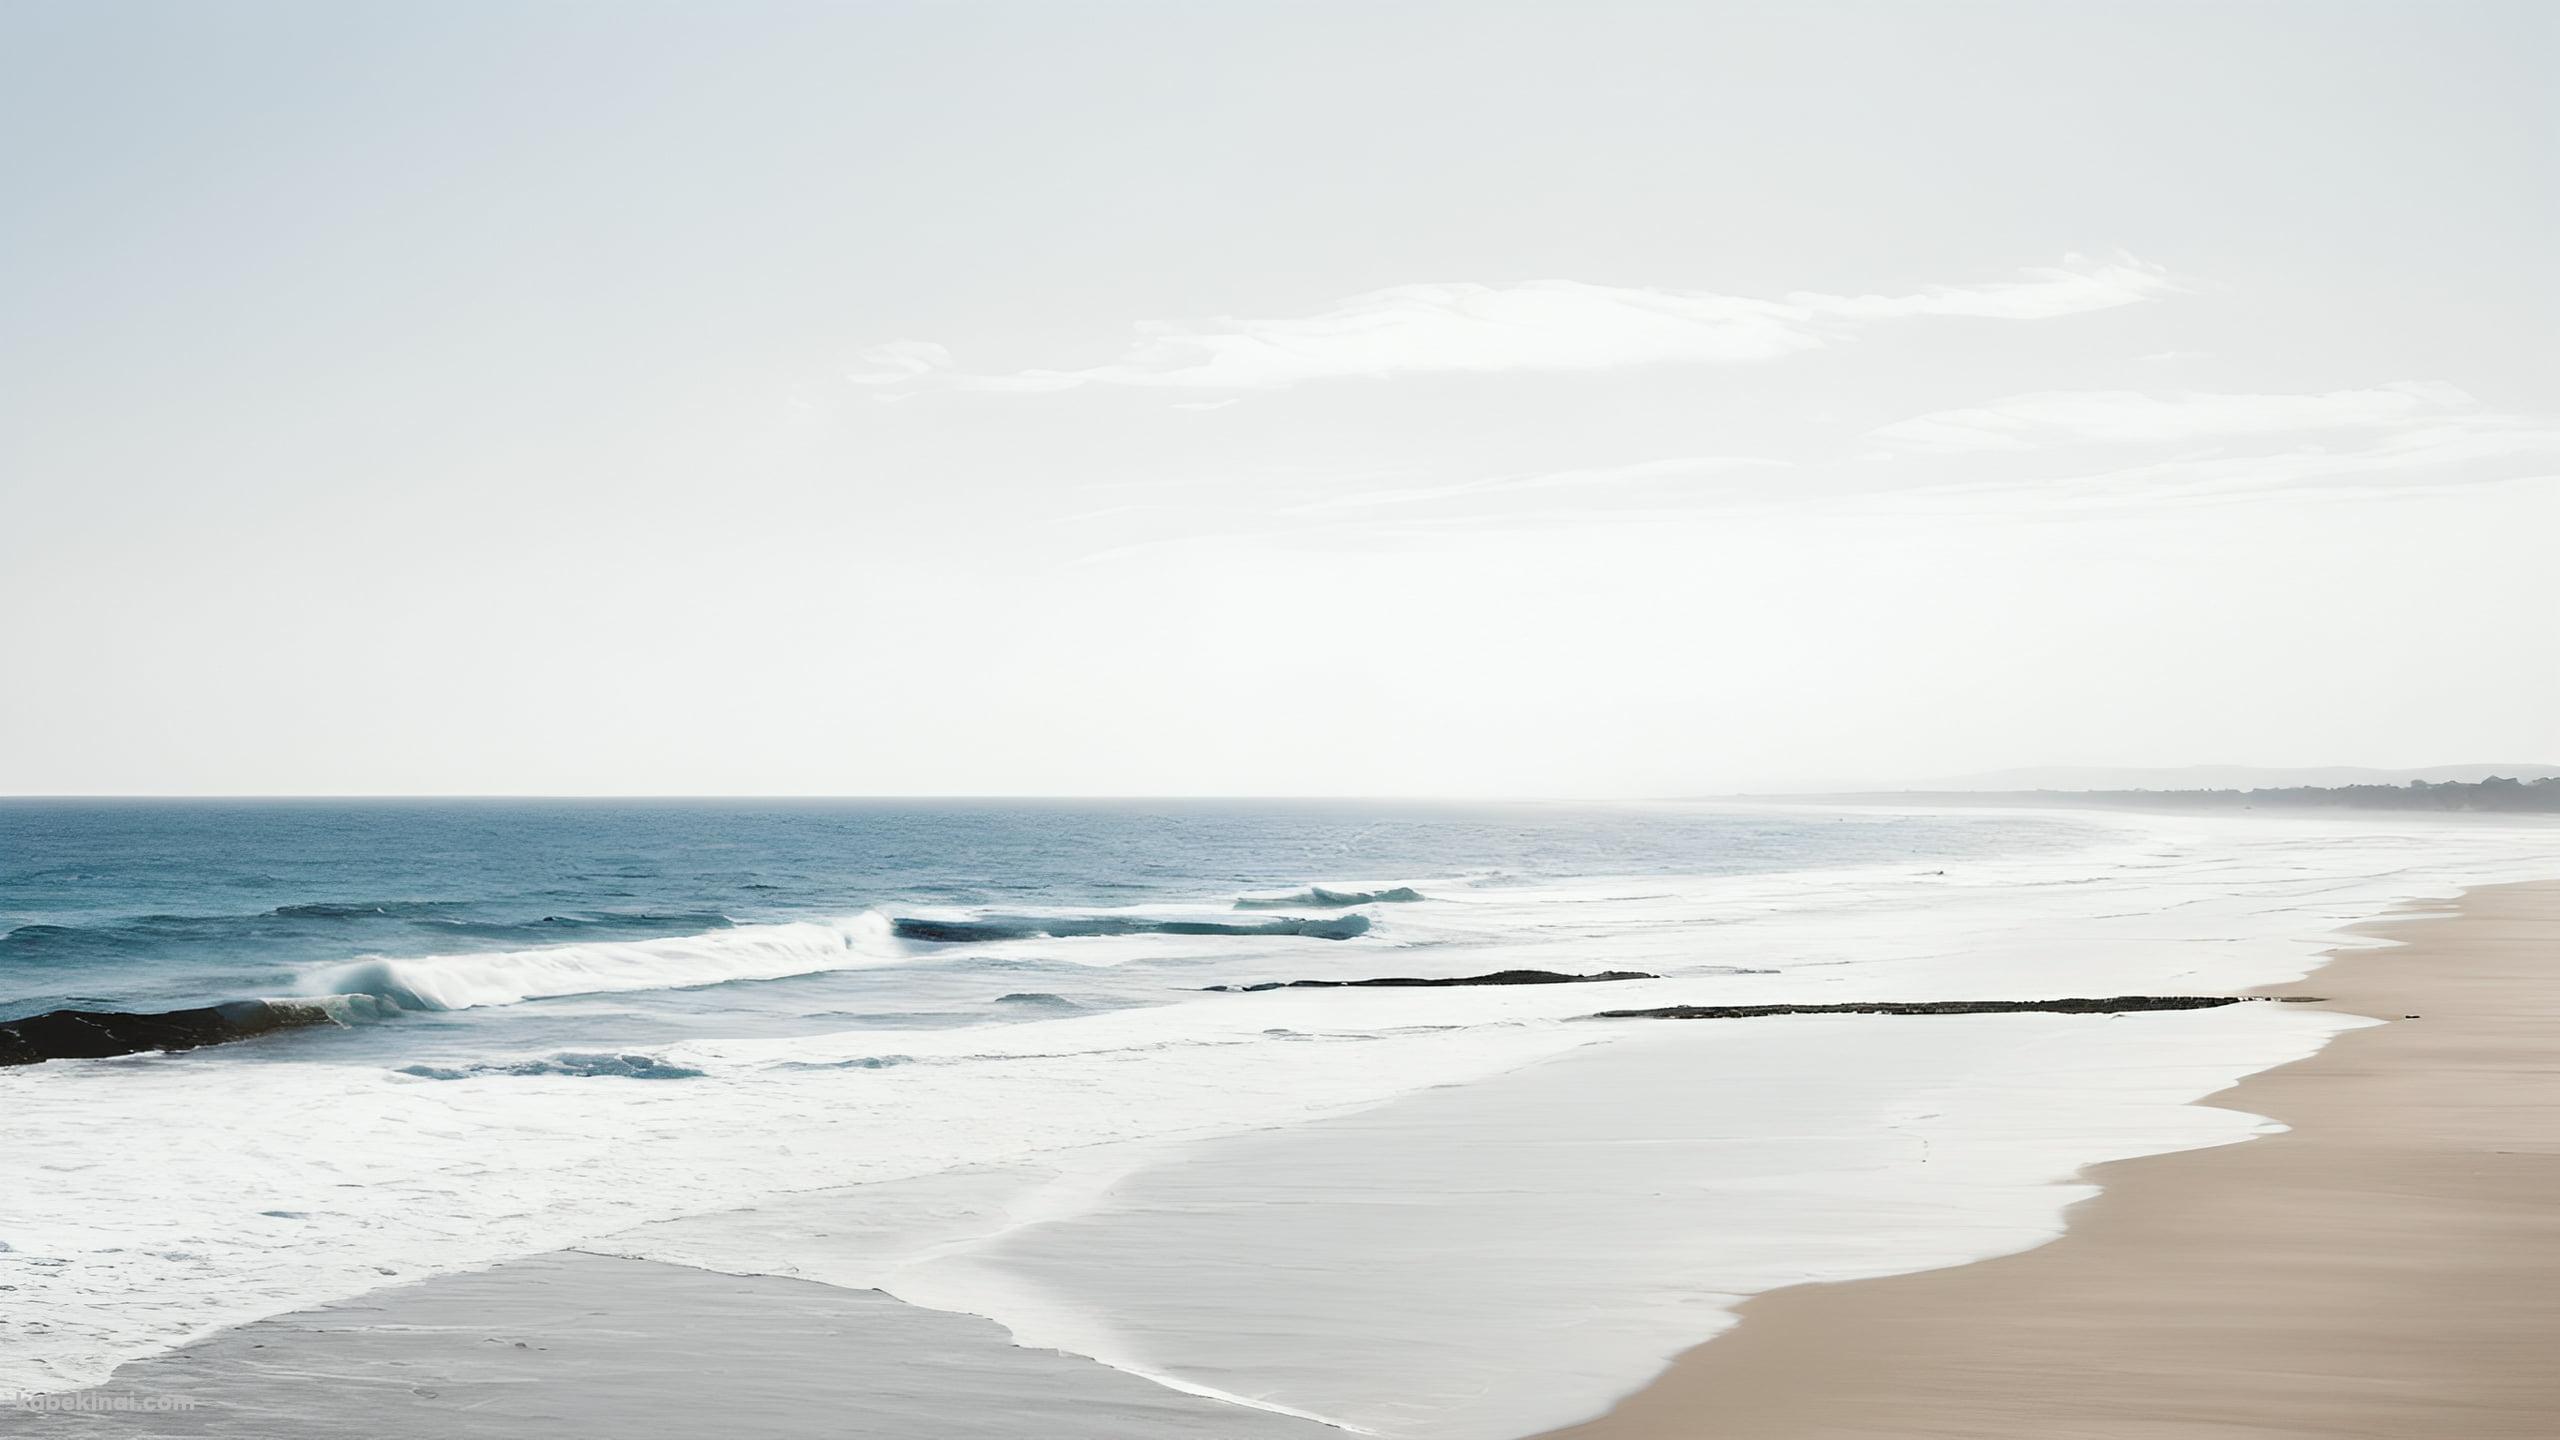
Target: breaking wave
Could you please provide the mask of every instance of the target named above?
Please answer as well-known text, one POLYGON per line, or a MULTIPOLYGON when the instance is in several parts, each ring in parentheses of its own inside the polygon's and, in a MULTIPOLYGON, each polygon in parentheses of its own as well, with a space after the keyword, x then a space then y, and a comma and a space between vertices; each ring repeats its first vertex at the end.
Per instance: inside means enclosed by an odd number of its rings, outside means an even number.
POLYGON ((491 1075, 530 1076, 609 1077, 650 1080, 696 1078, 706 1072, 642 1053, 564 1052, 546 1058, 502 1063, 481 1063, 455 1067, 442 1067, 422 1064, 401 1067, 396 1073, 432 1080, 459 1080, 491 1075))
POLYGON ((1235 908, 1245 910, 1300 908, 1344 908, 1373 903, 1407 903, 1423 901, 1426 897, 1410 887, 1401 886, 1375 891, 1336 891, 1319 886, 1282 896, 1244 896, 1234 901, 1235 908))
POLYGON ((407 959, 371 958, 315 972, 302 982, 306 993, 370 996, 405 1011, 449 1011, 569 995, 696 987, 745 980, 762 980, 891 963, 907 958, 889 918, 873 910, 847 921, 748 925, 711 933, 640 941, 579 943, 520 950, 407 959))

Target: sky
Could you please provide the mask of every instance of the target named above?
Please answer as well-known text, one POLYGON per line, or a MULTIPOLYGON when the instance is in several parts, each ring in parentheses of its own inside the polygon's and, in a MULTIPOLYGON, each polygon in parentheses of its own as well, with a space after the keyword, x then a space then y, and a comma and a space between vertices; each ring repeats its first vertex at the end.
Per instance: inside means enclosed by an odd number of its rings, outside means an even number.
POLYGON ((0 793, 1666 795, 2045 765, 2407 765, 2560 759, 2560 98, 2560 6, 2434 0, 1780 3, 481 3, 10 0, 0 36, 0 793))

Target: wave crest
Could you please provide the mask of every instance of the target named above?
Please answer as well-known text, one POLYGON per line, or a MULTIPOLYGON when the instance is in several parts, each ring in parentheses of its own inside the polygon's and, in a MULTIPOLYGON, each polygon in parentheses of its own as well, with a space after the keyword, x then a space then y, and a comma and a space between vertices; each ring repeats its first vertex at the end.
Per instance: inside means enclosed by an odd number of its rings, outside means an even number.
POLYGON ((503 1063, 487 1062, 455 1067, 444 1067, 421 1064, 401 1067, 396 1073, 432 1080, 456 1080, 495 1075, 520 1076, 614 1077, 647 1080, 697 1078, 706 1072, 642 1053, 584 1052, 563 1052, 544 1058, 503 1063))
POLYGON ((582 943, 528 949, 407 959, 373 957, 317 972, 303 982, 307 993, 368 996, 405 1011, 450 1011, 568 995, 698 987, 735 981, 771 979, 890 963, 907 958, 888 917, 872 911, 842 922, 799 922, 744 926, 712 933, 639 941, 582 943))
POLYGON ((1338 891, 1315 885, 1306 890, 1282 896, 1243 896, 1234 901, 1235 908, 1242 910, 1301 908, 1344 908, 1373 903, 1412 903, 1427 898, 1411 887, 1401 886, 1372 891, 1338 891))

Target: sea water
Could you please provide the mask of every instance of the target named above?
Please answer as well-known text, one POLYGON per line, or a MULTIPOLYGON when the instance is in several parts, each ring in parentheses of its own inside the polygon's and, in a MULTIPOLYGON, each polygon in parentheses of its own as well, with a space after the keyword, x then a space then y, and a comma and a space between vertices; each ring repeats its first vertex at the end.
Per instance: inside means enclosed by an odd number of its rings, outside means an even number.
POLYGON ((2311 820, 1643 805, 10 802, 0 808, 0 1022, 62 1007, 154 1011, 242 998, 349 997, 338 1024, 198 1050, 0 1069, 0 1391, 95 1384, 118 1363, 245 1320, 509 1257, 572 1246, 885 1290, 1179 1387, 1377 1433, 1494 1437, 1591 1413, 1718 1328, 1735 1300, 1781 1284, 1958 1263, 2048 1238, 2093 1162, 2248 1137, 2261 1122, 2191 1102, 2359 1022, 2280 1005, 2127 1016, 1793 1017, 1737 1022, 1596 1021, 1593 1011, 1657 1006, 2223 992, 2303 974, 2341 926, 2469 883, 2560 873, 2560 830, 2395 817, 2311 820), (1209 989, 1295 980, 1468 976, 1509 969, 1644 971, 1658 979, 1513 987, 1209 989))

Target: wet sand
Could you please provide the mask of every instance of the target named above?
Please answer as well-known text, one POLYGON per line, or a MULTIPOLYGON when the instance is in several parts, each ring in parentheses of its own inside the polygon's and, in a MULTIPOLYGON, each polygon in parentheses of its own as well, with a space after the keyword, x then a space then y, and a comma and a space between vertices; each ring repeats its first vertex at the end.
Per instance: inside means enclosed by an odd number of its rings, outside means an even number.
POLYGON ((2104 1192, 2072 1211, 2064 1238, 2021 1254, 1940 1271, 1771 1292, 1745 1303, 1738 1327, 1685 1355, 1663 1377, 1598 1420, 1553 1433, 1554 1440, 1922 1440, 2269 1440, 2273 1437, 2371 1437, 2382 1440, 2548 1440, 2560 1428, 2560 1102, 2560 881, 2475 889, 2455 905, 2366 926, 2405 945, 2344 952, 2307 981, 2269 993, 2328 996, 2331 1007, 2391 1022, 2343 1034, 2314 1058, 2251 1077, 2209 1103, 2277 1118, 2292 1130, 2239 1145, 2120 1162, 2089 1171, 2104 1192))
POLYGON ((513 1440, 566 1436, 651 1436, 735 1440, 1320 1440, 1342 1433, 1315 1423, 1191 1396, 1074 1356, 1019 1346, 993 1321, 907 1306, 884 1294, 769 1276, 742 1276, 580 1252, 562 1252, 398 1286, 346 1303, 264 1320, 120 1368, 107 1383, 72 1400, 161 1408, 57 1413, 15 1410, 0 1396, 0 1435, 79 1440, 513 1440))
MULTIPOLYGON (((1745 1303, 1740 1323, 1600 1420, 1554 1434, 1579 1440, 1800 1440, 1805 1437, 2229 1440, 2251 1437, 2495 1440, 2560 1433, 2560 1135, 2560 882, 2475 890, 2454 915, 2405 917, 2372 928, 2406 945, 2349 952, 2303 984, 2272 993, 2331 996, 2330 1007, 2392 1021, 2344 1034, 2315 1058, 2249 1078, 2214 1103, 2286 1121, 2290 1134, 2095 1168, 2103 1193, 2074 1210, 2064 1238, 2024 1254, 1920 1274, 1778 1290, 1745 1303)), ((188 1413, 40 1415, 0 1409, 0 1434, 315 1440, 348 1433, 441 1440, 583 1431, 788 1437, 855 1433, 890 1440, 1311 1436, 1343 1433, 1315 1423, 1178 1393, 1068 1354, 1019 1347, 992 1322, 903 1305, 875 1292, 570 1252, 448 1276, 245 1327, 119 1369, 101 1394, 191 1401, 188 1413)), ((1895 1025, 2017 1024, 2032 1017, 1911 1018, 1895 1025)))

